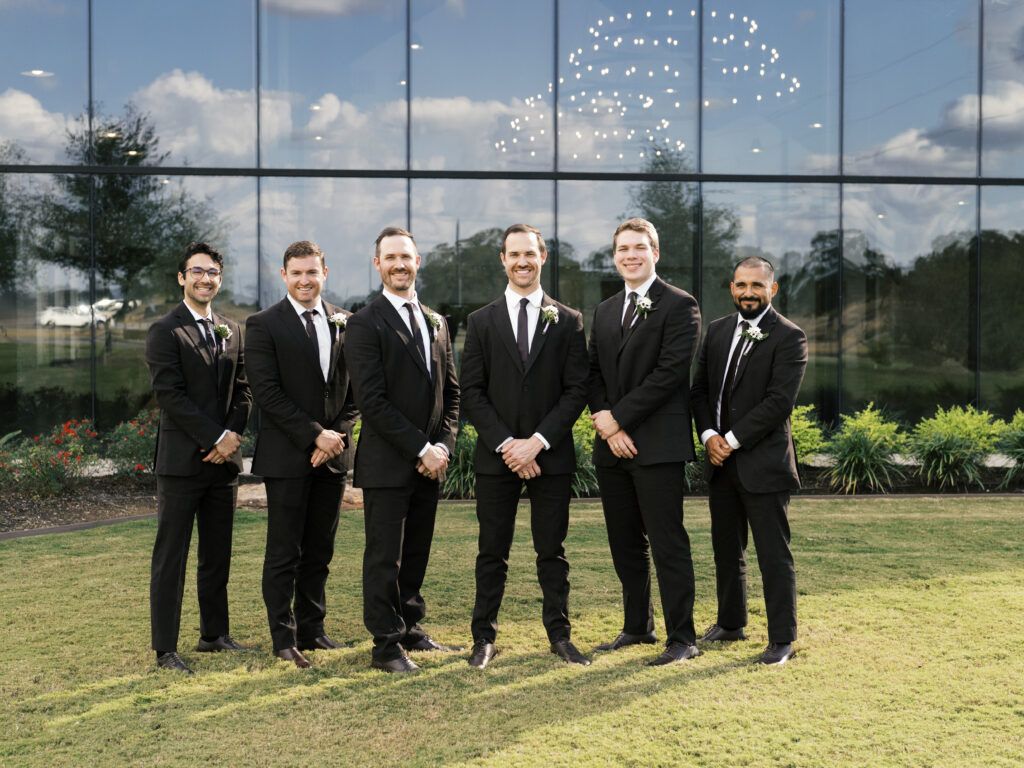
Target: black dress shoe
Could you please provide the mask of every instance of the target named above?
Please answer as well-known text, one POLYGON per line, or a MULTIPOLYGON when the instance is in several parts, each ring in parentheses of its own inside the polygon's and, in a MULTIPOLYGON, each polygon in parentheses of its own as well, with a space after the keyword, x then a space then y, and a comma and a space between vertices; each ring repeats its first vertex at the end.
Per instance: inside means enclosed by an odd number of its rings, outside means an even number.
POLYGON ((201 652, 236 651, 253 652, 257 649, 242 646, 235 641, 230 635, 222 635, 211 641, 200 638, 196 651, 201 652))
POLYGON ((551 652, 561 658, 568 663, 586 666, 591 664, 590 660, 583 656, 573 644, 567 638, 553 642, 551 645, 551 652))
POLYGON ((402 643, 403 647, 408 650, 423 651, 459 651, 463 650, 463 646, 449 646, 440 644, 435 641, 428 635, 424 635, 414 643, 402 643))
POLYGON ((183 661, 177 652, 165 652, 157 656, 157 663, 160 668, 182 673, 190 676, 194 673, 183 661))
POLYGON ((598 645, 593 649, 596 651, 610 651, 629 646, 639 644, 653 644, 657 642, 656 634, 652 631, 644 634, 634 634, 623 632, 618 635, 612 642, 598 645))
POLYGON ((301 669, 310 668, 312 665, 296 647, 275 650, 275 656, 281 660, 293 662, 295 666, 301 669))
POLYGON ((484 668, 497 653, 497 650, 493 643, 485 639, 478 639, 474 643, 470 657, 468 662, 471 667, 480 668, 484 668))
POLYGON ((797 654, 791 643, 770 643, 755 662, 756 664, 773 665, 781 665, 785 663, 797 654))
POLYGON ((322 635, 312 639, 299 641, 297 648, 301 651, 326 650, 334 650, 354 647, 349 644, 338 644, 326 635, 322 635))
POLYGON ((405 654, 397 658, 385 661, 381 661, 377 659, 373 659, 370 667, 392 673, 403 673, 416 671, 421 668, 410 660, 405 654))
POLYGON ((747 639, 743 628, 728 630, 716 624, 708 628, 700 640, 704 642, 714 642, 743 640, 747 639))
POLYGON ((648 662, 648 666, 659 666, 671 664, 688 660, 696 657, 701 654, 696 645, 688 644, 677 642, 669 642, 660 655, 650 662, 648 662))

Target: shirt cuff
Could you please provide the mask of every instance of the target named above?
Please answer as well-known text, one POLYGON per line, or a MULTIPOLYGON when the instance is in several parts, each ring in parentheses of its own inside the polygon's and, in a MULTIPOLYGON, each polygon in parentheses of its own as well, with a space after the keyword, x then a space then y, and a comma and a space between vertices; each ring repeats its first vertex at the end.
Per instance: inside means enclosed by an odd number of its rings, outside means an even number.
POLYGON ((730 445, 733 450, 741 449, 741 444, 735 436, 731 429, 725 436, 726 441, 730 445))
POLYGON ((711 436, 715 436, 719 433, 713 429, 706 429, 700 436, 700 440, 703 445, 706 445, 711 436))
POLYGON ((550 443, 546 440, 544 436, 538 432, 534 432, 532 436, 537 438, 541 441, 544 446, 544 450, 550 450, 550 443))
POLYGON ((495 453, 501 453, 502 447, 513 440, 513 437, 509 436, 499 444, 495 450, 495 453))
POLYGON ((228 433, 231 430, 224 430, 217 440, 215 441, 214 446, 218 445, 225 437, 228 433))
POLYGON ((448 457, 449 458, 451 457, 451 453, 447 446, 445 444, 441 443, 434 444, 438 447, 442 448, 448 457))
POLYGON ((428 451, 431 445, 428 441, 416 456, 421 459, 424 454, 428 451))

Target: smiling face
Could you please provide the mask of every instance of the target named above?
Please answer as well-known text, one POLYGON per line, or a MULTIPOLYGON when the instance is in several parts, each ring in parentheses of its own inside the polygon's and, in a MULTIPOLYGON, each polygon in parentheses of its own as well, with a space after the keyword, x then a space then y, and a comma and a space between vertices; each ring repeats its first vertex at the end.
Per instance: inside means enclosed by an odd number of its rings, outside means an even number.
POLYGON ((646 233, 629 229, 625 229, 616 236, 614 244, 614 262, 617 270, 630 289, 636 289, 654 274, 654 269, 659 257, 659 250, 653 246, 646 233))
POLYGON ((327 274, 327 268, 323 265, 320 257, 316 255, 306 255, 290 258, 280 272, 290 296, 298 303, 307 309, 312 309, 317 307, 327 274))
POLYGON ((743 318, 749 320, 757 317, 770 303, 778 289, 778 284, 774 282, 768 269, 762 266, 738 266, 735 271, 730 287, 734 303, 743 318))
POLYGON ((536 235, 530 232, 512 232, 506 237, 504 249, 500 256, 512 290, 523 296, 527 296, 540 288, 541 269, 547 258, 546 252, 536 235))
POLYGON ((415 290, 415 281, 420 261, 420 257, 414 243, 409 237, 402 235, 390 235, 381 239, 378 246, 378 254, 374 258, 374 266, 380 274, 384 287, 392 293, 405 298, 411 298, 415 290))
POLYGON ((178 283, 183 287, 185 301, 196 311, 202 315, 208 314, 209 305, 218 292, 221 285, 222 278, 219 274, 216 278, 210 276, 207 270, 219 270, 219 266, 209 254, 197 253, 190 257, 186 265, 185 271, 178 273, 178 283), (204 270, 200 277, 194 276, 191 271, 194 267, 204 270))

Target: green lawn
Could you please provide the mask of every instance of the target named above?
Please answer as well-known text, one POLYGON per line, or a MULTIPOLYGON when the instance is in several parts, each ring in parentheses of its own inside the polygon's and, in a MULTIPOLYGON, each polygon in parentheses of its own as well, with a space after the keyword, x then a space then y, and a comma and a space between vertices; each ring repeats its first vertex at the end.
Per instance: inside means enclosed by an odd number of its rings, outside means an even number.
MULTIPOLYGON (((192 653, 198 630, 193 573, 187 583, 181 650, 198 675, 190 679, 156 671, 148 644, 148 565, 155 521, 126 523, 84 532, 0 541, 0 766, 389 766, 649 766, 1020 765, 1024 752, 1024 499, 949 496, 944 498, 796 499, 791 514, 798 577, 801 632, 796 660, 778 669, 751 665, 766 641, 759 582, 752 562, 750 642, 708 648, 694 661, 666 668, 646 668, 650 646, 597 655, 590 668, 569 668, 549 653, 543 635, 525 505, 519 523, 495 660, 486 671, 470 670, 463 654, 413 654, 424 670, 411 676, 389 676, 369 669, 370 641, 362 626, 359 575, 363 537, 360 511, 344 513, 329 588, 328 633, 358 643, 354 650, 312 653, 315 670, 301 671, 272 659, 259 585, 265 518, 257 513, 238 513, 231 596, 235 639, 265 649, 256 655, 192 653)), ((439 642, 469 644, 476 528, 472 505, 442 506, 425 590, 428 629, 439 642)), ((584 650, 613 637, 621 625, 621 596, 611 566, 599 507, 576 505, 567 546, 572 567, 574 640, 584 650)), ((714 586, 706 502, 687 502, 686 511, 695 556, 698 630, 714 622, 714 586)))

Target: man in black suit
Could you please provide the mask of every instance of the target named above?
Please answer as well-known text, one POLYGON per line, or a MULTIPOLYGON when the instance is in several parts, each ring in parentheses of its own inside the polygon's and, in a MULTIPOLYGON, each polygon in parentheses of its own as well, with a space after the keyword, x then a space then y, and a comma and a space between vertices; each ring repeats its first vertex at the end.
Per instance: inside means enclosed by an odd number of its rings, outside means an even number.
POLYGON ((745 640, 747 525, 751 529, 764 587, 769 644, 757 661, 764 664, 783 664, 794 655, 792 643, 796 638, 796 584, 787 513, 791 490, 799 488, 790 418, 808 360, 805 333, 770 305, 778 289, 772 264, 761 257, 750 257, 737 264, 730 288, 738 312, 711 322, 700 352, 691 395, 697 431, 708 452, 709 497, 718 599, 717 622, 700 638, 704 641, 745 640))
POLYGON ((230 637, 227 592, 231 554, 233 519, 237 495, 238 473, 242 469, 241 438, 251 409, 252 398, 246 378, 238 324, 212 312, 211 303, 220 289, 223 272, 223 255, 205 243, 190 243, 181 258, 177 278, 183 289, 183 302, 151 326, 147 334, 145 356, 161 413, 155 461, 158 497, 158 528, 152 556, 150 595, 152 644, 160 667, 192 675, 176 651, 186 568, 194 520, 199 524, 197 586, 200 615, 200 638, 197 651, 246 650, 230 637))
POLYGON ((357 417, 343 352, 348 312, 320 298, 328 272, 321 249, 307 240, 292 243, 285 252, 281 273, 288 295, 280 302, 247 318, 246 358, 261 419, 252 472, 264 476, 268 506, 268 526, 262 585, 275 655, 304 669, 311 665, 302 651, 342 648, 324 632, 326 609, 325 586, 332 557, 347 473, 352 463, 351 432, 357 417))
POLYGON ((689 540, 683 524, 684 462, 694 459, 689 408, 689 370, 700 336, 700 312, 692 295, 661 280, 654 271, 660 252, 657 232, 650 222, 635 217, 618 226, 613 241, 614 264, 625 282, 624 289, 600 304, 595 311, 590 341, 590 406, 597 435, 593 452, 614 566, 623 588, 624 624, 622 632, 611 642, 597 646, 597 650, 614 650, 628 645, 656 642, 650 588, 650 557, 653 553, 667 634, 665 650, 649 664, 657 666, 683 661, 698 656, 693 619, 695 587, 689 540))
POLYGON ((350 318, 345 351, 355 398, 363 417, 355 464, 355 484, 364 489, 365 547, 363 566, 364 623, 373 636, 372 667, 390 672, 408 672, 420 668, 407 656, 407 651, 460 650, 436 643, 418 623, 425 617, 425 603, 420 593, 428 561, 439 491, 454 444, 457 427, 459 396, 450 338, 444 319, 419 303, 414 286, 420 259, 411 233, 391 226, 378 235, 373 263, 382 278, 382 294, 350 318))
POLYGON ((568 564, 563 545, 568 529, 571 476, 576 466, 572 427, 586 403, 587 355, 581 313, 549 298, 541 288, 541 270, 548 254, 539 230, 519 223, 504 231, 500 259, 510 282, 501 298, 469 315, 461 372, 462 406, 478 433, 474 463, 480 546, 476 562, 476 598, 472 621, 473 649, 468 664, 481 669, 494 657, 497 620, 505 586, 516 515, 524 480, 531 500, 531 522, 538 578, 543 595, 542 615, 552 652, 570 664, 590 664, 570 641, 568 564))

